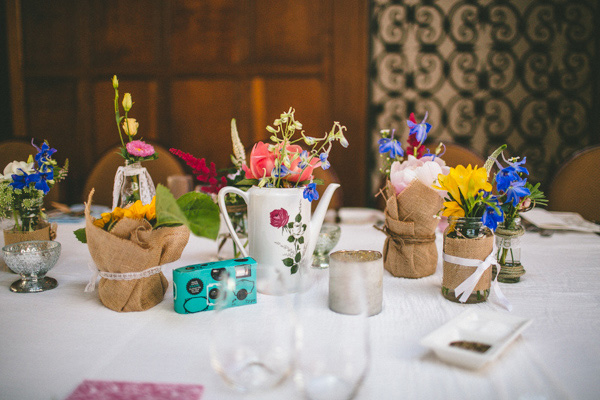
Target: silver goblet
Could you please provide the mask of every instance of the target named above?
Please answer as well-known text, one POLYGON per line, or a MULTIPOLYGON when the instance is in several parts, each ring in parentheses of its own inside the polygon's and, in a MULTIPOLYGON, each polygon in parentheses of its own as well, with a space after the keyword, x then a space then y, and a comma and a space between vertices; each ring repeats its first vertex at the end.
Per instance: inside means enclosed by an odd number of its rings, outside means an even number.
POLYGON ((2 249, 5 261, 9 268, 14 272, 21 275, 21 279, 14 282, 10 287, 11 291, 19 293, 27 293, 40 292, 52 289, 58 285, 57 281, 53 278, 44 276, 56 264, 61 252, 61 246, 60 242, 39 240, 41 241, 30 241, 20 242, 4 246, 2 249))

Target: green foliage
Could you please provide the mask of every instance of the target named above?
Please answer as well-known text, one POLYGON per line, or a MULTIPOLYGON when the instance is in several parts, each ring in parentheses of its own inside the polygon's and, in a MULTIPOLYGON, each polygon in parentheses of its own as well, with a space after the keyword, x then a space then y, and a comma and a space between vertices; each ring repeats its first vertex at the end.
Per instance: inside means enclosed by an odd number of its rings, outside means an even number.
POLYGON ((87 242, 87 240, 85 228, 81 228, 79 229, 74 231, 74 233, 77 239, 82 243, 86 244, 87 242))

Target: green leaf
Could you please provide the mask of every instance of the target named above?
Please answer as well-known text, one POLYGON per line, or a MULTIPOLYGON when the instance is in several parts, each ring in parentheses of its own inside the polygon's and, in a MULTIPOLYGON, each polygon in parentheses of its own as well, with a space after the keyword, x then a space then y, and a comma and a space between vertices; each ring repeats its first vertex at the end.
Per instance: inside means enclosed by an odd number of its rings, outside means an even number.
POLYGON ((306 224, 302 224, 302 230, 305 231, 307 227, 307 225, 306 224))
POLYGON ((294 264, 294 260, 291 258, 287 258, 283 259, 283 262, 285 266, 290 267, 294 264))
POLYGON ((295 221, 297 222, 301 222, 302 218, 301 214, 300 213, 295 217, 295 221))
POLYGON ((298 243, 301 244, 305 243, 304 242, 304 237, 302 236, 298 239, 298 243))
POLYGON ((301 258, 301 253, 299 252, 297 253, 296 253, 295 257, 295 261, 298 262, 300 262, 301 258))
POLYGON ((74 233, 77 239, 82 243, 87 243, 87 240, 85 228, 82 228, 75 230, 74 233))
POLYGON ((294 264, 291 268, 291 274, 293 274, 297 273, 298 269, 298 264, 294 264))
POLYGON ((293 226, 293 222, 289 222, 287 225, 288 228, 292 228, 293 226))
POLYGON ((313 181, 309 180, 302 181, 298 183, 298 186, 305 186, 309 184, 310 183, 314 183, 318 185, 321 185, 325 183, 323 179, 318 179, 316 178, 312 180, 313 181))
POLYGON ((289 243, 290 241, 290 243, 294 241, 294 236, 289 236, 287 240, 289 243))
POLYGON ((258 179, 242 179, 235 184, 238 186, 254 186, 258 185, 259 181, 258 179))
POLYGON ((218 207, 207 194, 195 192, 190 192, 185 194, 176 200, 169 190, 164 186, 159 184, 157 188, 156 201, 156 208, 157 222, 155 226, 159 226, 186 225, 194 235, 208 238, 213 240, 217 238, 220 222, 219 211, 218 207))

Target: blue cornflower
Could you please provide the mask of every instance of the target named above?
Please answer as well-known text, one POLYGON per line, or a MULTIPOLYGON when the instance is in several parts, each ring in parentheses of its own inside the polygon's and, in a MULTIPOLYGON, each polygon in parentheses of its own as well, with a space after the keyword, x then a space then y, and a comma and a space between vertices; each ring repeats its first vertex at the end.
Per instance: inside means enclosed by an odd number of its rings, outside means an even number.
POLYGON ((399 156, 403 156, 404 152, 402 148, 400 143, 396 140, 392 138, 382 138, 378 140, 379 148, 379 152, 382 154, 389 153, 389 158, 394 159, 399 156))
POLYGON ((319 158, 321 162, 321 166, 323 170, 326 170, 330 168, 330 163, 327 159, 328 157, 328 153, 324 152, 319 155, 319 158))
POLYGON ((426 112, 424 119, 418 124, 410 120, 407 120, 407 124, 410 129, 409 135, 415 135, 415 136, 419 143, 423 143, 426 139, 429 132, 431 128, 430 124, 425 122, 429 113, 426 112))
POLYGON ((504 219, 503 210, 499 207, 487 206, 484 212, 482 219, 483 224, 489 228, 494 231, 499 223, 501 223, 504 219))
POLYGON ((50 163, 51 156, 55 153, 57 152, 57 150, 53 148, 49 148, 51 147, 45 142, 43 143, 41 148, 37 147, 34 143, 32 138, 32 140, 31 144, 36 148, 38 152, 34 157, 37 163, 41 166, 50 163))
POLYGON ((278 178, 284 177, 290 173, 290 171, 286 166, 282 164, 282 165, 274 167, 271 174, 273 177, 278 178))
POLYGON ((309 183, 306 187, 303 192, 303 197, 309 201, 310 203, 314 200, 318 200, 319 198, 319 194, 316 188, 316 184, 314 183, 309 183))
POLYGON ((507 197, 506 202, 512 202, 513 207, 518 205, 521 199, 531 194, 530 190, 525 187, 526 179, 520 179, 522 180, 513 181, 506 191, 506 195, 507 197))

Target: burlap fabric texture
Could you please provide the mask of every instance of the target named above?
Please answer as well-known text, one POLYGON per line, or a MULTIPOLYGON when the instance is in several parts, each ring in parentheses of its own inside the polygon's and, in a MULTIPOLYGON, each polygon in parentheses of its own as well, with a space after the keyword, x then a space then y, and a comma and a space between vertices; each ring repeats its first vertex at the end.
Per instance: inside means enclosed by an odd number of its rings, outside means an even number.
POLYGON ((394 189, 388 180, 386 191, 388 196, 385 211, 385 225, 384 232, 388 236, 383 247, 384 266, 393 276, 408 278, 420 278, 435 274, 438 258, 438 253, 435 242, 435 231, 439 221, 434 217, 440 210, 443 202, 441 196, 434 190, 418 180, 413 180, 399 195, 395 195, 394 189))
MULTIPOLYGON (((178 260, 188 241, 190 232, 186 226, 172 227, 163 227, 153 230, 150 224, 145 220, 124 219, 116 223, 110 233, 93 225, 94 219, 90 214, 90 209, 93 193, 93 189, 89 195, 85 210, 87 244, 92 258, 98 270, 107 272, 120 273, 140 272, 150 268, 178 260)), ((132 280, 116 280, 101 278, 98 289, 101 302, 107 307, 118 312, 145 311, 161 302, 168 287, 168 282, 165 275, 161 272, 144 278, 132 280)))
POLYGON ((54 240, 56 237, 56 224, 51 224, 44 222, 37 226, 39 227, 34 231, 29 232, 15 231, 11 229, 4 230, 4 235, 5 245, 24 241, 41 240, 54 240))
MULTIPOLYGON (((454 238, 444 237, 444 252, 449 255, 469 259, 485 260, 493 250, 494 236, 490 234, 481 238, 474 238, 470 239, 464 238, 454 238)), ((453 290, 476 271, 476 267, 470 267, 454 264, 444 261, 443 264, 443 279, 442 286, 449 289, 453 290)), ((488 268, 484 273, 475 287, 474 292, 490 289, 492 274, 492 268, 488 268)))

